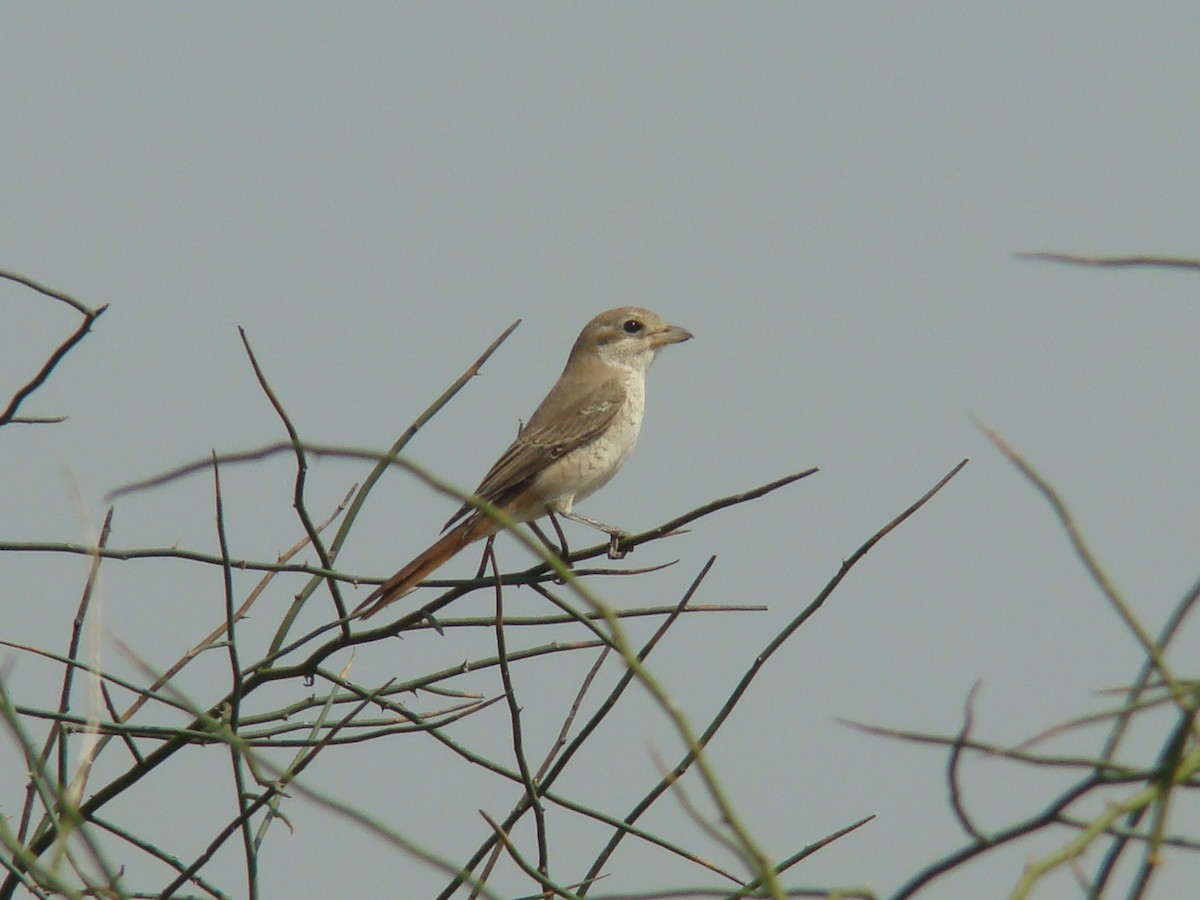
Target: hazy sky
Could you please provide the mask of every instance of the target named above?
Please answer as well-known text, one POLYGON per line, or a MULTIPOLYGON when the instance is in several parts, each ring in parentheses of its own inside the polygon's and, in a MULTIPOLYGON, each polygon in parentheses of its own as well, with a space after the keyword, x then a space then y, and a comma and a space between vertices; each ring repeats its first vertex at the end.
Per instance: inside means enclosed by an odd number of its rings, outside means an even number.
MULTIPOLYGON (((969 687, 982 678, 974 725, 980 738, 1013 743, 1067 717, 1113 704, 1092 692, 1129 682, 1140 652, 1080 567, 1045 502, 979 433, 973 414, 1004 434, 1063 493, 1108 572, 1152 632, 1198 575, 1200 427, 1196 415, 1200 278, 1187 272, 1086 270, 1013 259, 1019 250, 1200 255, 1200 5, 1067 2, 1035 15, 1029 5, 940 3, 84 6, 8 3, 0 14, 0 264, 110 310, 23 412, 70 417, 63 425, 5 428, 0 446, 0 541, 83 539, 69 484, 77 481, 96 521, 108 490, 210 452, 254 447, 284 437, 249 368, 235 328, 240 325, 306 439, 382 450, 513 319, 525 321, 461 396, 410 445, 411 458, 470 488, 552 383, 580 326, 606 307, 641 304, 696 333, 655 364, 641 444, 621 476, 579 511, 639 531, 707 501, 816 464, 819 475, 634 554, 629 566, 681 560, 663 574, 597 583, 617 606, 675 602, 711 553, 720 557, 696 602, 768 604, 769 613, 689 618, 651 661, 694 722, 705 723, 764 644, 815 595, 856 547, 966 455, 974 461, 933 503, 879 546, 768 666, 711 751, 753 834, 780 858, 865 814, 879 818, 792 872, 791 884, 870 884, 883 893, 965 840, 946 805, 945 753, 852 732, 836 717, 953 734, 969 687)), ((465 859, 487 832, 476 807, 502 815, 518 797, 421 740, 400 739, 327 754, 308 777, 452 859, 465 859)), ((264 897, 428 895, 445 879, 299 799, 287 805, 297 831, 274 828, 263 851, 264 897)), ((220 571, 172 562, 105 564, 104 629, 164 667, 222 618, 220 571)), ((658 777, 651 749, 674 760, 678 744, 659 711, 635 693, 562 789, 620 816, 658 777)), ((81 558, 0 554, 0 632, 14 641, 62 649, 87 565, 81 558)), ((396 472, 375 492, 338 567, 386 576, 433 538, 454 503, 396 472)), ((287 461, 226 471, 227 515, 235 555, 268 560, 299 538, 287 461)), ((202 477, 118 502, 112 545, 215 548, 210 481, 202 477)), ((0 403, 76 323, 66 307, 0 283, 0 403)), ((171 780, 224 779, 225 755, 214 749, 174 763, 160 790, 197 806, 121 810, 183 831, 176 850, 188 858, 229 810, 231 790, 205 803, 171 780)), ((975 759, 964 768, 967 802, 987 829, 1030 815, 1063 780, 975 759)), ((486 654, 492 637, 449 633, 364 648, 355 673, 366 684, 486 654)), ((529 741, 546 748, 588 660, 539 662, 518 675, 529 741)), ((1066 831, 988 858, 923 897, 1004 896, 1026 862, 1058 847, 1066 831)), ((645 886, 655 865, 669 885, 704 881, 627 840, 603 891, 645 886)), ((57 667, 4 650, 0 666, 23 703, 53 696, 57 667)), ((312 473, 312 508, 329 512, 366 466, 321 462, 312 473)), ((608 836, 554 813, 572 845, 553 848, 564 878, 608 836)), ((456 731, 465 742, 503 754, 508 720, 499 705, 456 731)), ((244 639, 257 651, 302 581, 279 580, 244 639)), ((646 823, 722 858, 668 796, 646 823)), ((1200 879, 1197 857, 1170 857, 1157 896, 1183 897, 1200 879)), ((197 668, 185 687, 204 697, 227 677, 224 659, 197 668)), ((4 813, 18 804, 21 766, 3 740, 4 813)), ((1197 834, 1200 809, 1178 806, 1176 830, 1197 834)), ((1096 732, 1053 748, 1096 753, 1096 732)), ((459 685, 497 695, 495 672, 459 685)), ((529 613, 545 604, 525 590, 509 601, 529 613)), ((528 558, 510 539, 500 555, 513 568, 528 558)), ((1196 628, 1178 648, 1195 673, 1196 628)), ((110 639, 105 662, 127 671, 110 639)), ((1070 874, 1049 883, 1071 896, 1070 874)), ((481 594, 462 613, 489 609, 481 594)))

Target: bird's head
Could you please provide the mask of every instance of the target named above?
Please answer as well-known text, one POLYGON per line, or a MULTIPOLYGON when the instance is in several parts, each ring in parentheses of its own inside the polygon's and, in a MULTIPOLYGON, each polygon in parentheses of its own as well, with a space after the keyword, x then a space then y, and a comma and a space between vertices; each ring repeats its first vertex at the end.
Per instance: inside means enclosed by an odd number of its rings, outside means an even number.
POLYGON ((683 328, 669 324, 651 310, 637 307, 622 307, 601 313, 588 323, 578 337, 571 354, 572 360, 581 355, 593 355, 607 365, 643 373, 648 370, 660 350, 667 345, 689 340, 694 336, 683 328))

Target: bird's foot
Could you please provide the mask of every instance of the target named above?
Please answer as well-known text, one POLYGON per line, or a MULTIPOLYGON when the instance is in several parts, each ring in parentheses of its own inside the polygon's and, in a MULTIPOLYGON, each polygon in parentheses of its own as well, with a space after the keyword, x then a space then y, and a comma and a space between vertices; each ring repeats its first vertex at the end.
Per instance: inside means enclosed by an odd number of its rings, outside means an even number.
POLYGON ((634 548, 630 546, 622 548, 621 543, 633 536, 631 533, 615 529, 609 532, 610 543, 607 555, 611 560, 617 560, 625 558, 634 548))
POLYGON ((607 556, 611 559, 622 559, 634 548, 630 547, 621 548, 620 544, 633 537, 632 533, 611 525, 574 513, 560 513, 561 516, 596 529, 607 534, 610 540, 607 556))

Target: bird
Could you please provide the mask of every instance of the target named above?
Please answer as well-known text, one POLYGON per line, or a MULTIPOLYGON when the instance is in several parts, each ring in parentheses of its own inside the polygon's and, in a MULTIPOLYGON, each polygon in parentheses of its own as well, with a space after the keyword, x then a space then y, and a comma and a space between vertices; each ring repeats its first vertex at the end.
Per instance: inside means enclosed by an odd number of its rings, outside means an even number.
MULTIPOLYGON (((587 498, 610 481, 627 460, 638 439, 645 407, 645 375, 662 348, 694 338, 690 331, 668 323, 649 309, 630 306, 601 312, 584 327, 574 343, 562 373, 528 421, 519 428, 517 437, 489 470, 475 490, 475 496, 494 505, 516 523, 529 523, 548 514, 562 539, 555 515, 593 527, 611 535, 610 555, 617 556, 617 544, 624 531, 573 512, 574 504, 587 498)), ((370 593, 357 607, 354 614, 366 619, 411 592, 423 580, 474 541, 497 534, 503 527, 470 501, 459 508, 442 529, 443 536, 370 593)))

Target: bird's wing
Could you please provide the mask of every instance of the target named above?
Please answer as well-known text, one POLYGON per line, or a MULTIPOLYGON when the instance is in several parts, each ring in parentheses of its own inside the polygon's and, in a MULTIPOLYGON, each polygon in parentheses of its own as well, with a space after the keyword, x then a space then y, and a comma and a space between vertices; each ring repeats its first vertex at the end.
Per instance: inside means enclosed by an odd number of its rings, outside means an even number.
MULTIPOLYGON (((548 394, 515 440, 494 464, 474 493, 494 504, 502 504, 525 488, 535 476, 553 461, 596 438, 608 428, 625 402, 626 391, 620 379, 613 378, 562 391, 558 386, 548 394)), ((446 524, 443 531, 475 509, 471 504, 464 504, 446 524)))

